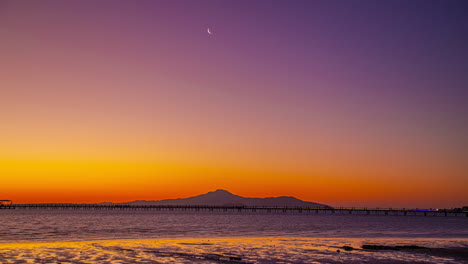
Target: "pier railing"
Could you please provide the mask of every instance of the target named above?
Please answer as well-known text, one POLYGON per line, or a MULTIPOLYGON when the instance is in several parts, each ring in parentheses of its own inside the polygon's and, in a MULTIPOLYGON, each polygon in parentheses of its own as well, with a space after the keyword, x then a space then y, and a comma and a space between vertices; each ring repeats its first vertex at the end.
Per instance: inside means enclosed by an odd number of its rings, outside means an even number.
POLYGON ((167 211, 181 211, 204 212, 210 212, 217 213, 221 212, 230 213, 279 213, 302 214, 324 214, 357 215, 378 215, 395 216, 399 215, 408 216, 464 216, 468 217, 468 211, 449 209, 423 209, 415 208, 411 209, 403 208, 390 208, 342 207, 322 207, 318 208, 314 207, 294 207, 272 206, 220 206, 198 205, 131 205, 113 204, 109 205, 97 204, 22 204, 0 205, 0 209, 48 209, 93 210, 144 210, 167 211))

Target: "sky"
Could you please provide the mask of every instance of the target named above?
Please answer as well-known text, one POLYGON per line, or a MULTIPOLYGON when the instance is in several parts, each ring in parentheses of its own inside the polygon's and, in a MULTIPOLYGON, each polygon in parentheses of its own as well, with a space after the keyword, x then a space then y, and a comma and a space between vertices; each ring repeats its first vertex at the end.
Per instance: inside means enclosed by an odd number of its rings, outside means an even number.
POLYGON ((468 6, 466 1, 324 1, 264 1, 260 0, 218 1, 17 1, 1 0, 0 6, 0 199, 10 199, 17 203, 66 202, 117 202, 187 197, 218 189, 225 189, 239 195, 250 197, 290 196, 335 206, 406 207, 452 208, 468 205, 468 121, 468 6))

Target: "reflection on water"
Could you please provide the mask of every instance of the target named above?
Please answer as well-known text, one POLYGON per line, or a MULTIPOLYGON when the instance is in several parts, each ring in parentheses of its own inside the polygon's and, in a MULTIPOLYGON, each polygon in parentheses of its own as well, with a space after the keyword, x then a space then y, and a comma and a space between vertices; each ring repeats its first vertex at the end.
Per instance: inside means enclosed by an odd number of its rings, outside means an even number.
POLYGON ((268 236, 295 237, 329 237, 384 238, 393 237, 422 238, 426 237, 439 238, 468 238, 468 218, 460 217, 388 216, 313 215, 257 214, 162 213, 157 211, 83 210, 54 210, 0 210, 0 242, 31 241, 68 241, 112 239, 135 239, 205 237, 264 237, 268 236))
POLYGON ((26 261, 34 263, 272 263, 400 263, 464 263, 468 260, 467 255, 468 239, 449 240, 445 239, 370 239, 334 238, 323 239, 317 238, 271 238, 201 239, 163 240, 144 240, 77 242, 34 243, 24 244, 18 244, 8 243, 0 244, 0 263, 25 263, 26 261), (361 250, 359 246, 369 242, 382 245, 403 245, 416 244, 427 247, 432 247, 432 250, 382 251, 361 250), (351 251, 342 250, 344 245, 352 247, 351 251), (454 247, 465 247, 462 249, 450 249, 454 247))
POLYGON ((389 216, 312 215, 258 214, 245 214, 173 213, 153 211, 87 210, 39 210, 0 210, 0 242, 37 241, 66 241, 122 239, 184 238, 225 237, 264 237, 268 236, 295 237, 318 237, 381 238, 397 237, 404 238, 468 238, 468 218, 460 217, 389 216))

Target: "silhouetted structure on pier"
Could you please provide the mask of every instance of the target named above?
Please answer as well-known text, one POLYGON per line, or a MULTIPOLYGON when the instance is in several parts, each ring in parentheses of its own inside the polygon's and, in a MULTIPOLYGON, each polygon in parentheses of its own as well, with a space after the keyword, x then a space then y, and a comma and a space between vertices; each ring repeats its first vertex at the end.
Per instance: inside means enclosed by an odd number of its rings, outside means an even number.
POLYGON ((0 209, 14 209, 14 206, 11 200, 0 200, 0 209))

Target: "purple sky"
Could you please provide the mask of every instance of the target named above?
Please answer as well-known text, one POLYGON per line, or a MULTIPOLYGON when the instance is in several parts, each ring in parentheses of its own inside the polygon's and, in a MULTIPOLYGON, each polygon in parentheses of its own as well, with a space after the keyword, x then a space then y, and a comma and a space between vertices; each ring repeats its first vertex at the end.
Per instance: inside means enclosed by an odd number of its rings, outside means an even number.
MULTIPOLYGON (((403 202, 415 198, 419 204, 460 204, 468 199, 462 187, 468 185, 467 169, 468 59, 468 4, 463 1, 1 1, 0 6, 0 104, 2 129, 0 157, 9 165, 8 160, 58 159, 135 160, 157 163, 191 164, 202 168, 243 170, 251 178, 265 179, 276 173, 286 176, 262 192, 268 194, 289 194, 316 200, 305 186, 323 175, 322 189, 336 182, 357 182, 351 192, 341 195, 316 194, 319 199, 340 203, 364 203, 377 199, 379 204, 389 204, 397 194, 403 202), (389 188, 382 196, 359 188, 357 181, 379 190, 389 188), (293 177, 296 184, 284 186, 293 177), (419 187, 428 190, 410 194, 419 187), (433 190, 440 190, 440 195, 433 196, 433 190)), ((255 189, 255 182, 229 178, 216 185, 241 194, 255 189)), ((13 193, 22 181, 45 177, 43 171, 37 176, 25 173, 4 190, 13 193)), ((185 179, 203 179, 203 171, 195 176, 179 176, 185 179)), ((150 184, 157 181, 149 176, 144 179, 150 184)))

